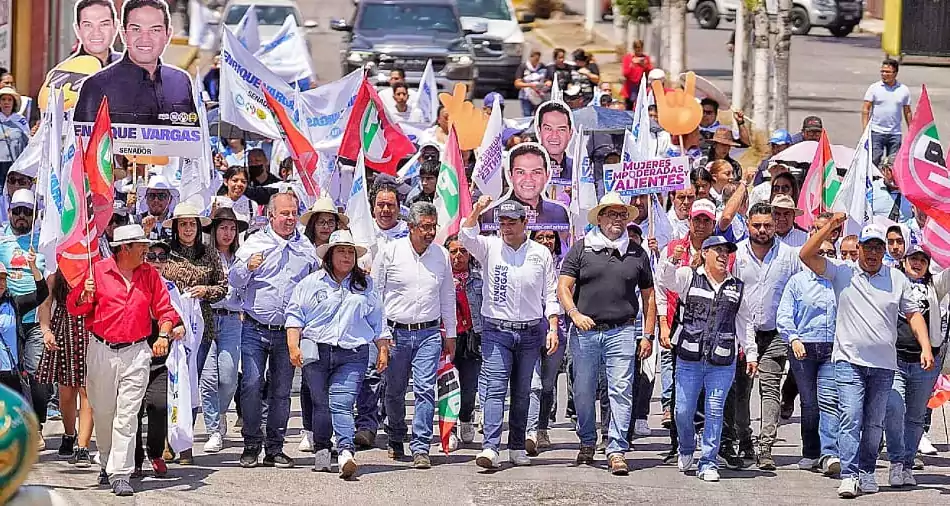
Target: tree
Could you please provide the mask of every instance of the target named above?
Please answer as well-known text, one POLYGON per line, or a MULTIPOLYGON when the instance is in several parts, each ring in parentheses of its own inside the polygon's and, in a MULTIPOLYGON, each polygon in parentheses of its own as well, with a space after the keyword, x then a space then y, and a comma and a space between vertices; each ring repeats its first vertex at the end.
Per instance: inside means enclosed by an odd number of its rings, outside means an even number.
POLYGON ((770 59, 769 46, 769 18, 764 0, 755 0, 755 4, 752 10, 754 26, 754 48, 753 53, 754 67, 753 101, 753 113, 752 117, 753 129, 761 131, 768 128, 769 101, 769 63, 770 59))
POLYGON ((625 50, 628 52, 632 50, 633 41, 637 39, 645 39, 643 26, 651 23, 651 14, 648 0, 615 0, 613 4, 614 9, 622 16, 625 27, 625 50))
POLYGON ((671 79, 677 79, 680 73, 684 72, 687 66, 686 51, 686 28, 687 0, 671 0, 670 7, 670 55, 668 72, 671 79))
POLYGON ((790 62, 790 50, 792 33, 790 23, 790 12, 792 5, 792 0, 778 0, 778 14, 777 21, 778 35, 776 41, 774 55, 774 68, 775 90, 773 94, 774 128, 788 129, 788 121, 790 62))

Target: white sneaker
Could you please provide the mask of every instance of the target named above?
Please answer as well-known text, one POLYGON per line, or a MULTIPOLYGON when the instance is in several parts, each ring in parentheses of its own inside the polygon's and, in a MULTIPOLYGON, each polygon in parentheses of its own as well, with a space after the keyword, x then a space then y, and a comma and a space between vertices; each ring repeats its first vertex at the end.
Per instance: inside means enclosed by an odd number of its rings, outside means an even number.
POLYGON ((527 455, 525 450, 509 450, 509 461, 515 466, 527 466, 531 465, 531 460, 527 455))
POLYGON ((223 442, 221 433, 213 433, 205 444, 203 449, 205 453, 216 453, 221 451, 223 447, 223 442))
POLYGON ((904 486, 903 473, 903 463, 891 463, 889 470, 889 487, 900 487, 904 486))
POLYGON ((534 431, 526 433, 525 446, 525 450, 527 454, 534 455, 538 455, 537 435, 534 431))
POLYGON ((498 453, 491 449, 484 449, 476 456, 476 464, 480 467, 487 469, 494 469, 498 467, 498 461, 499 457, 498 453))
MULTIPOLYGON (((355 475, 358 467, 356 462, 352 454, 349 450, 344 450, 339 453, 338 460, 338 465, 341 479, 349 479, 355 475)), ((329 455, 328 450, 327 453, 329 455)))
POLYGON ((635 421, 634 434, 638 436, 650 436, 652 432, 647 420, 643 419, 639 419, 635 421))
POLYGON ((298 451, 303 452, 313 452, 313 439, 312 432, 303 430, 301 432, 301 439, 298 445, 298 451))
POLYGON ((903 471, 903 482, 904 486, 916 486, 917 484, 916 480, 913 473, 912 469, 905 468, 903 471))
POLYGON ((459 437, 462 443, 469 444, 473 442, 475 437, 476 431, 473 423, 469 422, 461 422, 459 426, 459 437))
POLYGON ((840 474, 841 470, 840 459, 836 457, 830 457, 825 458, 822 464, 822 471, 825 476, 832 476, 840 474))
POLYGON ((924 433, 921 438, 918 447, 918 451, 923 454, 930 456, 937 455, 938 453, 937 449, 933 445, 926 433, 924 433))
POLYGON ((711 468, 701 472, 697 476, 702 480, 706 482, 717 482, 721 479, 717 469, 711 468))
POLYGON ((872 473, 862 473, 859 477, 858 483, 859 489, 862 493, 867 494, 871 494, 879 492, 879 487, 876 481, 875 475, 872 473))
POLYGON ((452 452, 456 451, 459 447, 460 442, 457 436, 453 433, 449 436, 448 447, 448 452, 452 452))
POLYGON ((858 480, 853 477, 843 478, 838 489, 838 493, 839 497, 844 498, 853 498, 857 497, 858 493, 858 480))
POLYGON ((798 468, 801 470, 813 470, 818 468, 820 459, 802 458, 798 463, 798 468))
POLYGON ((314 462, 312 470, 314 472, 331 472, 331 455, 329 450, 325 449, 316 452, 315 455, 314 462))
POLYGON ((680 472, 687 472, 691 467, 694 461, 694 457, 693 454, 685 455, 681 453, 678 457, 678 468, 680 472))

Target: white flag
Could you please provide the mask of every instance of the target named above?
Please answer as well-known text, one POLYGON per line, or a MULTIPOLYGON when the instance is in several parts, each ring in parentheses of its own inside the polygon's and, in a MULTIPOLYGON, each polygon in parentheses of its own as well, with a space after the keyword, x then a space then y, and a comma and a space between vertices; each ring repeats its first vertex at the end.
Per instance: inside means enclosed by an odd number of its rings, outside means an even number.
POLYGON ((247 9, 235 29, 235 34, 243 46, 252 54, 257 52, 261 46, 259 31, 258 19, 255 5, 251 5, 247 9))
POLYGON ((321 85, 317 88, 301 91, 300 95, 301 99, 299 107, 300 117, 298 126, 318 151, 327 150, 335 153, 338 149, 363 78, 363 71, 358 69, 335 81, 321 85))
POLYGON ((499 103, 495 100, 480 146, 476 151, 477 159, 473 170, 472 179, 483 194, 488 195, 494 200, 498 200, 502 193, 503 187, 502 161, 504 157, 504 147, 502 141, 504 125, 499 103))
POLYGON ((199 300, 180 293, 174 283, 165 280, 172 305, 181 318, 185 331, 184 338, 172 341, 166 363, 168 371, 167 396, 168 416, 167 421, 169 446, 176 452, 192 448, 194 436, 192 412, 201 403, 198 391, 197 353, 202 337, 205 323, 203 319, 199 300))
MULTIPOLYGON (((647 229, 642 231, 644 237, 648 237, 652 235, 657 241, 659 250, 663 251, 669 243, 674 237, 674 232, 668 216, 661 203, 658 194, 654 193, 649 195, 651 201, 650 206, 650 215, 648 216, 647 229), (652 232, 649 230, 652 224, 652 232)), ((651 251, 651 258, 654 263, 659 261, 658 257, 654 259, 651 251)))
POLYGON ((354 173, 352 187, 347 201, 346 214, 349 219, 349 227, 354 238, 355 243, 370 248, 371 253, 375 254, 375 225, 372 215, 368 195, 365 162, 361 151, 358 157, 354 173))
POLYGON ((633 116, 633 134, 636 139, 636 150, 637 156, 632 160, 649 160, 655 156, 654 150, 652 146, 652 135, 650 131, 651 122, 649 114, 647 100, 646 96, 648 87, 646 83, 646 78, 644 74, 641 80, 633 116))
POLYGON ((214 33, 210 21, 213 11, 205 5, 203 1, 199 0, 189 0, 188 10, 189 16, 189 34, 188 45, 198 47, 208 50, 212 49, 214 38, 214 33))
POLYGON ((415 103, 410 116, 410 121, 431 125, 435 123, 437 119, 438 103, 438 89, 435 78, 432 60, 429 59, 424 70, 415 99, 415 103))
POLYGON ((421 157, 422 151, 418 150, 397 172, 398 179, 412 186, 409 182, 420 176, 421 163, 422 163, 421 157))
POLYGON ((557 76, 555 72, 552 87, 550 93, 550 101, 563 102, 563 94, 560 88, 557 76))
POLYGON ((289 116, 294 112, 294 89, 268 69, 246 49, 230 31, 224 29, 222 47, 222 63, 220 68, 221 90, 219 99, 220 107, 220 120, 230 124, 246 132, 259 134, 272 139, 280 139, 281 135, 272 111, 266 106, 261 86, 265 86, 270 94, 285 107, 289 116))
POLYGON ((304 38, 297 27, 296 21, 293 15, 288 15, 280 29, 271 40, 265 43, 254 53, 257 58, 275 74, 286 82, 294 82, 311 77, 313 73, 309 52, 304 38))
MULTIPOLYGON (((189 201, 197 208, 209 213, 212 201, 221 185, 221 177, 219 172, 214 166, 210 143, 206 142, 202 144, 202 156, 198 158, 185 158, 181 159, 180 198, 182 202, 189 201)), ((198 115, 202 138, 209 139, 207 112, 201 97, 199 85, 200 79, 192 79, 194 104, 198 115)), ((200 76, 200 69, 197 70, 200 76)))
POLYGON ((859 235, 863 227, 870 222, 873 213, 872 198, 873 191, 872 180, 877 171, 872 162, 872 148, 869 122, 856 148, 854 156, 830 210, 834 212, 844 212, 849 217, 844 226, 844 235, 859 235))
POLYGON ((57 89, 51 92, 48 99, 47 110, 43 120, 47 125, 47 153, 45 158, 49 160, 49 166, 37 184, 36 190, 43 200, 45 207, 43 213, 37 250, 46 258, 46 275, 57 270, 56 248, 61 232, 61 217, 63 209, 63 200, 61 190, 61 168, 65 162, 72 164, 75 153, 73 128, 71 111, 64 124, 64 97, 61 90, 57 89), (65 130, 68 134, 66 146, 64 145, 62 134, 65 130))
POLYGON ((572 170, 572 195, 570 206, 575 237, 583 237, 586 232, 586 227, 588 223, 587 212, 597 206, 597 194, 592 165, 587 148, 589 134, 581 130, 572 139, 573 145, 571 150, 574 166, 572 170))

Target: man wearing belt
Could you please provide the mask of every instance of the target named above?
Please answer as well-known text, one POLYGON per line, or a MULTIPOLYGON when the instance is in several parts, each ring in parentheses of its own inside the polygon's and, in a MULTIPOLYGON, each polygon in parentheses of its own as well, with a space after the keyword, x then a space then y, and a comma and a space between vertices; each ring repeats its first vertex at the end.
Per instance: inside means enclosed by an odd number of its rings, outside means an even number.
MULTIPOLYGON (((111 484, 113 492, 120 496, 131 496, 134 492, 128 481, 134 467, 135 438, 139 410, 145 393, 151 357, 168 354, 170 332, 180 319, 170 302, 169 293, 156 269, 143 262, 150 243, 140 225, 128 225, 116 228, 112 245, 114 256, 96 262, 89 277, 82 287, 76 286, 67 296, 67 310, 75 316, 85 316, 87 328, 94 337, 90 342, 87 354, 87 395, 94 412, 97 445, 101 463, 100 484, 111 484), (145 341, 151 333, 153 315, 159 326, 159 337, 151 350, 145 341)), ((181 335, 176 328, 176 339, 181 335)))
MULTIPOLYGON (((780 337, 776 328, 776 317, 783 290, 790 277, 801 270, 801 263, 797 257, 797 249, 776 238, 775 224, 773 216, 774 206, 766 203, 757 203, 748 211, 749 238, 739 243, 732 274, 744 284, 745 295, 752 308, 752 324, 748 327, 754 334, 759 356, 758 363, 760 395, 762 406, 758 461, 759 469, 772 471, 776 467, 771 452, 776 436, 779 420, 781 401, 780 387, 787 359, 788 345, 780 337)), ((748 395, 738 391, 735 399, 749 399, 748 395)))
POLYGON ((599 205, 590 210, 587 219, 595 227, 573 245, 562 264, 557 290, 559 299, 573 323, 569 341, 574 361, 574 397, 578 420, 577 434, 580 440, 580 450, 576 460, 578 464, 593 464, 596 438, 594 401, 598 375, 605 363, 610 414, 607 453, 610 473, 625 476, 629 471, 623 455, 629 449, 628 434, 633 407, 633 383, 637 361, 651 356, 653 336, 648 333, 638 337, 633 324, 639 312, 637 288, 643 301, 644 329, 654 329, 656 324, 656 310, 653 279, 649 257, 640 245, 630 242, 625 225, 637 217, 637 207, 623 203, 619 194, 611 192, 602 197, 599 205))
POLYGON ((235 254, 236 258, 229 272, 229 281, 236 291, 244 294, 243 302, 244 320, 242 326, 241 355, 243 375, 240 388, 243 425, 244 450, 240 459, 241 467, 250 468, 258 466, 258 456, 265 438, 261 428, 262 408, 262 386, 265 370, 269 370, 270 377, 267 395, 268 416, 267 420, 265 454, 262 465, 269 467, 293 467, 294 461, 282 451, 290 411, 290 397, 294 371, 290 361, 285 329, 285 311, 295 286, 305 277, 317 269, 318 263, 313 245, 297 228, 299 204, 294 193, 278 193, 271 196, 267 207, 269 223, 264 229, 251 235, 235 254))
POLYGON ((508 444, 510 462, 515 465, 531 465, 525 449, 525 443, 532 376, 543 346, 549 356, 558 349, 557 321, 560 309, 557 299, 554 261, 549 249, 539 243, 529 240, 526 234, 527 216, 525 207, 513 199, 502 203, 496 208, 500 237, 479 236, 478 216, 492 203, 490 196, 482 196, 471 213, 462 224, 460 240, 483 267, 484 276, 482 314, 484 318, 482 341, 482 367, 479 377, 479 393, 484 415, 484 434, 483 449, 475 461, 479 467, 497 468, 504 414, 505 398, 510 386, 511 397, 508 444))
POLYGON ((437 229, 438 211, 432 203, 418 202, 411 206, 409 216, 409 235, 387 244, 375 257, 372 272, 383 303, 383 312, 387 321, 382 338, 391 340, 389 347, 389 365, 385 372, 385 405, 388 422, 386 430, 389 437, 389 457, 397 461, 405 456, 403 441, 407 432, 405 420, 405 396, 411 374, 413 382, 414 406, 412 438, 410 444, 414 468, 427 469, 431 466, 429 452, 432 436, 438 363, 442 352, 454 357, 457 328, 455 290, 449 255, 445 248, 433 242, 437 229), (443 343, 440 326, 445 328, 445 338, 443 343))

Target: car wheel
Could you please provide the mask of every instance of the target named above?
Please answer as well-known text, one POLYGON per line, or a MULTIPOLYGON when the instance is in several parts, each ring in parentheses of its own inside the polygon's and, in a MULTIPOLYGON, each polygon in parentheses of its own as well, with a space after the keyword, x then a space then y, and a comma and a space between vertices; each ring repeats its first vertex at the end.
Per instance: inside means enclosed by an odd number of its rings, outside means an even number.
POLYGON ((706 29, 716 29, 720 21, 720 16, 715 2, 711 1, 705 1, 696 6, 694 10, 694 15, 701 28, 706 29))
POLYGON ((845 37, 852 33, 856 25, 837 25, 829 27, 829 31, 831 32, 833 36, 841 38, 841 37, 845 37))
POLYGON ((804 35, 808 34, 811 28, 809 16, 806 10, 800 6, 794 6, 790 12, 789 21, 793 35, 804 35))

